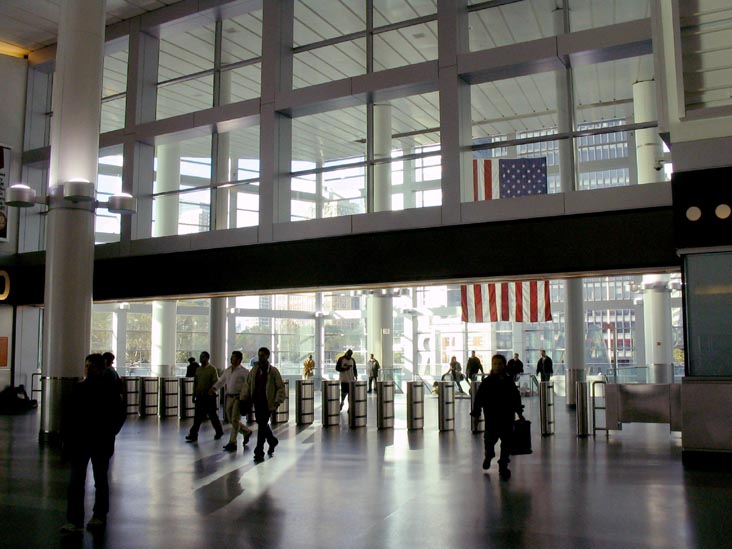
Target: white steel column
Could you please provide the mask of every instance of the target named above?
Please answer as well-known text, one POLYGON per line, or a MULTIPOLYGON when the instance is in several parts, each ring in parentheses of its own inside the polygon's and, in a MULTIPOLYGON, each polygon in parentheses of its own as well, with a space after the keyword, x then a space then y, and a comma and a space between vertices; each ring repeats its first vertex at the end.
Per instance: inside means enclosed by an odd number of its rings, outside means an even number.
MULTIPOLYGON (((391 114, 391 104, 386 103, 382 104, 373 104, 374 129, 373 134, 373 148, 374 160, 387 159, 391 157, 391 129, 392 125, 391 114)), ((391 211, 391 171, 392 167, 390 163, 374 164, 374 182, 373 189, 374 195, 373 199, 374 211, 391 211)))
MULTIPOLYGON (((585 365, 585 327, 583 297, 583 278, 570 278, 565 280, 566 289, 565 296, 565 364, 568 369, 582 370, 577 379, 583 379, 585 365)), ((564 133, 570 132, 572 128, 573 104, 571 90, 571 67, 555 72, 555 78, 557 99, 558 133, 564 133)), ((560 178, 562 193, 575 193, 574 172, 573 144, 571 139, 559 140, 560 178)), ((554 21, 556 35, 564 34, 564 20, 565 14, 563 8, 557 8, 554 12, 554 21)), ((573 394, 574 389, 567 386, 567 395, 573 394)), ((568 374, 568 379, 576 379, 568 374)), ((574 399, 568 398, 569 402, 574 399)))
MULTIPOLYGON (((643 317, 646 363, 649 368, 648 383, 673 383, 673 347, 671 313, 671 299, 669 285, 669 276, 665 274, 644 275, 642 283, 643 293, 643 317)), ((663 151, 660 139, 655 128, 636 130, 636 155, 638 184, 660 182, 664 180, 664 173, 660 161, 663 157, 663 151)), ((639 123, 657 120, 655 81, 643 81, 633 84, 633 104, 635 121, 639 123)))
POLYGON ((68 0, 62 4, 59 24, 57 54, 53 90, 53 111, 48 195, 50 199, 47 221, 43 371, 45 379, 39 439, 54 441, 60 437, 61 412, 69 396, 74 379, 83 376, 84 359, 90 349, 94 244, 94 210, 91 202, 72 204, 63 199, 63 183, 72 180, 96 181, 97 175, 104 42, 105 2, 97 0, 68 0))
MULTIPOLYGON (((387 290, 381 291, 376 290, 369 298, 367 308, 367 353, 373 353, 385 369, 393 367, 393 300, 391 291, 387 290)), ((391 106, 387 104, 373 104, 373 145, 374 159, 387 158, 391 153, 391 106)), ((373 202, 375 211, 387 211, 391 209, 391 165, 387 163, 374 166, 373 202)))
MULTIPOLYGON (((210 320, 209 325, 211 362, 217 366, 226 366, 228 354, 226 347, 228 335, 227 330, 227 297, 210 299, 210 320)), ((217 184, 224 183, 230 180, 232 171, 230 133, 216 134, 216 156, 214 180, 217 184)), ((212 194, 212 203, 215 210, 213 230, 225 230, 229 228, 230 196, 237 191, 233 189, 217 187, 212 194)), ((231 100, 231 71, 226 71, 220 74, 219 85, 220 104, 228 104, 231 100)))
MULTIPOLYGON (((156 376, 169 376, 174 375, 176 343, 176 301, 168 300, 164 301, 154 301, 152 305, 151 362, 151 375, 156 376)), ((175 191, 179 190, 180 174, 180 147, 178 143, 157 146, 157 166, 156 193, 175 191)), ((175 235, 178 231, 178 221, 179 199, 178 194, 172 194, 156 197, 154 204, 155 222, 153 236, 157 237, 175 235)))

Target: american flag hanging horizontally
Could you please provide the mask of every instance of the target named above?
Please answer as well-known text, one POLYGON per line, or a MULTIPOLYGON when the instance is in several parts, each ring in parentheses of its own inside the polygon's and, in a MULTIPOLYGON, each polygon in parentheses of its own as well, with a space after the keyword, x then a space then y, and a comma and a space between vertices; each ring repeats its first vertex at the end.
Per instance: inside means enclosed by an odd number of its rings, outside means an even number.
MULTIPOLYGON (((466 322, 496 322, 500 321, 531 322, 552 321, 549 281, 545 280, 530 281, 461 285, 462 320, 466 322)), ((475 201, 524 196, 547 193, 547 168, 546 157, 521 159, 473 159, 473 197, 475 201)))

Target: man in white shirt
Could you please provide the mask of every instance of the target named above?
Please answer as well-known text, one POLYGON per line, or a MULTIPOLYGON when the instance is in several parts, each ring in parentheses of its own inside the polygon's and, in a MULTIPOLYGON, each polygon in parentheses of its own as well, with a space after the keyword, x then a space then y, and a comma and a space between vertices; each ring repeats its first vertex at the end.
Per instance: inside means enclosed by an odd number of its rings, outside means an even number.
POLYGON ((222 386, 225 386, 225 391, 226 397, 225 408, 227 417, 232 427, 229 441, 223 448, 227 451, 236 451, 236 445, 238 434, 241 430, 244 436, 244 440, 243 445, 246 446, 251 436, 252 431, 248 428, 246 424, 241 422, 241 416, 239 404, 239 395, 249 373, 249 370, 241 365, 243 357, 241 351, 233 351, 230 358, 231 365, 225 370, 223 374, 210 390, 211 394, 215 395, 222 386))

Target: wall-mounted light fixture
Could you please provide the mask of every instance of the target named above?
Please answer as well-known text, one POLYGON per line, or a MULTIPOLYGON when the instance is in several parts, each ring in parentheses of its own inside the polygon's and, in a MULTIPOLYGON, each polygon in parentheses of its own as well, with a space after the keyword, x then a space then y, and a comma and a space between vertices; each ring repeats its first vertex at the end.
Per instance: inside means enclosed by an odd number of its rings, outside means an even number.
MULTIPOLYGON (((79 180, 64 182, 63 187, 63 198, 71 203, 88 202, 94 202, 94 208, 105 208, 112 213, 127 215, 137 212, 137 202, 135 198, 126 193, 115 194, 110 196, 107 202, 100 202, 96 200, 96 190, 93 182, 79 180)), ((37 204, 44 205, 49 205, 48 197, 39 198, 35 190, 25 184, 19 183, 11 185, 7 190, 5 202, 7 206, 22 208, 31 207, 37 204)))

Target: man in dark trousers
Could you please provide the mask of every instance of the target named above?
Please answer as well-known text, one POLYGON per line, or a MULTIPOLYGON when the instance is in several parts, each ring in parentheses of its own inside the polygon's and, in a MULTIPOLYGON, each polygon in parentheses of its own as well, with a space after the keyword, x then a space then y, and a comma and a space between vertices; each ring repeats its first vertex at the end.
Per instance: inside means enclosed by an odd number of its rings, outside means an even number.
POLYGON ((507 374, 505 356, 499 354, 492 356, 492 365, 491 372, 482 382, 477 393, 471 415, 479 418, 482 410, 485 420, 484 444, 485 450, 485 456, 482 466, 484 470, 489 469, 495 453, 494 447, 497 441, 501 439, 501 445, 499 462, 499 475, 505 480, 509 479, 511 474, 508 465, 510 461, 510 446, 515 415, 523 420, 523 408, 519 391, 512 379, 507 374))
POLYGON ((197 442, 201 423, 208 417, 211 421, 213 427, 215 431, 215 439, 218 440, 223 437, 224 432, 217 411, 217 397, 215 393, 211 395, 210 390, 218 380, 218 372, 216 368, 208 362, 208 353, 204 351, 201 355, 201 359, 202 365, 197 365, 194 376, 194 401, 195 405, 194 418, 194 422, 190 430, 189 434, 185 437, 187 442, 197 442))
POLYGON ((272 456, 279 441, 274 435, 269 424, 271 415, 286 398, 285 386, 280 373, 277 368, 269 364, 270 351, 265 346, 258 350, 258 361, 250 372, 242 387, 239 400, 243 408, 241 412, 243 416, 247 414, 252 403, 254 406, 256 422, 258 426, 257 441, 254 451, 254 461, 258 463, 264 460, 264 441, 268 443, 268 455, 272 456))
POLYGON ((67 503, 67 523, 60 529, 64 533, 74 533, 83 531, 86 474, 89 461, 92 461, 95 489, 95 500, 92 519, 85 525, 89 531, 104 530, 109 506, 109 488, 108 477, 109 461, 113 454, 115 438, 122 426, 125 418, 125 408, 117 387, 105 375, 105 362, 101 354, 91 354, 85 358, 85 379, 74 386, 68 409, 64 412, 62 429, 65 455, 69 458, 71 467, 67 503))
POLYGON ((546 355, 545 349, 540 349, 541 356, 537 364, 537 369, 536 371, 539 376, 541 381, 550 381, 551 376, 553 373, 553 366, 552 359, 546 355))

